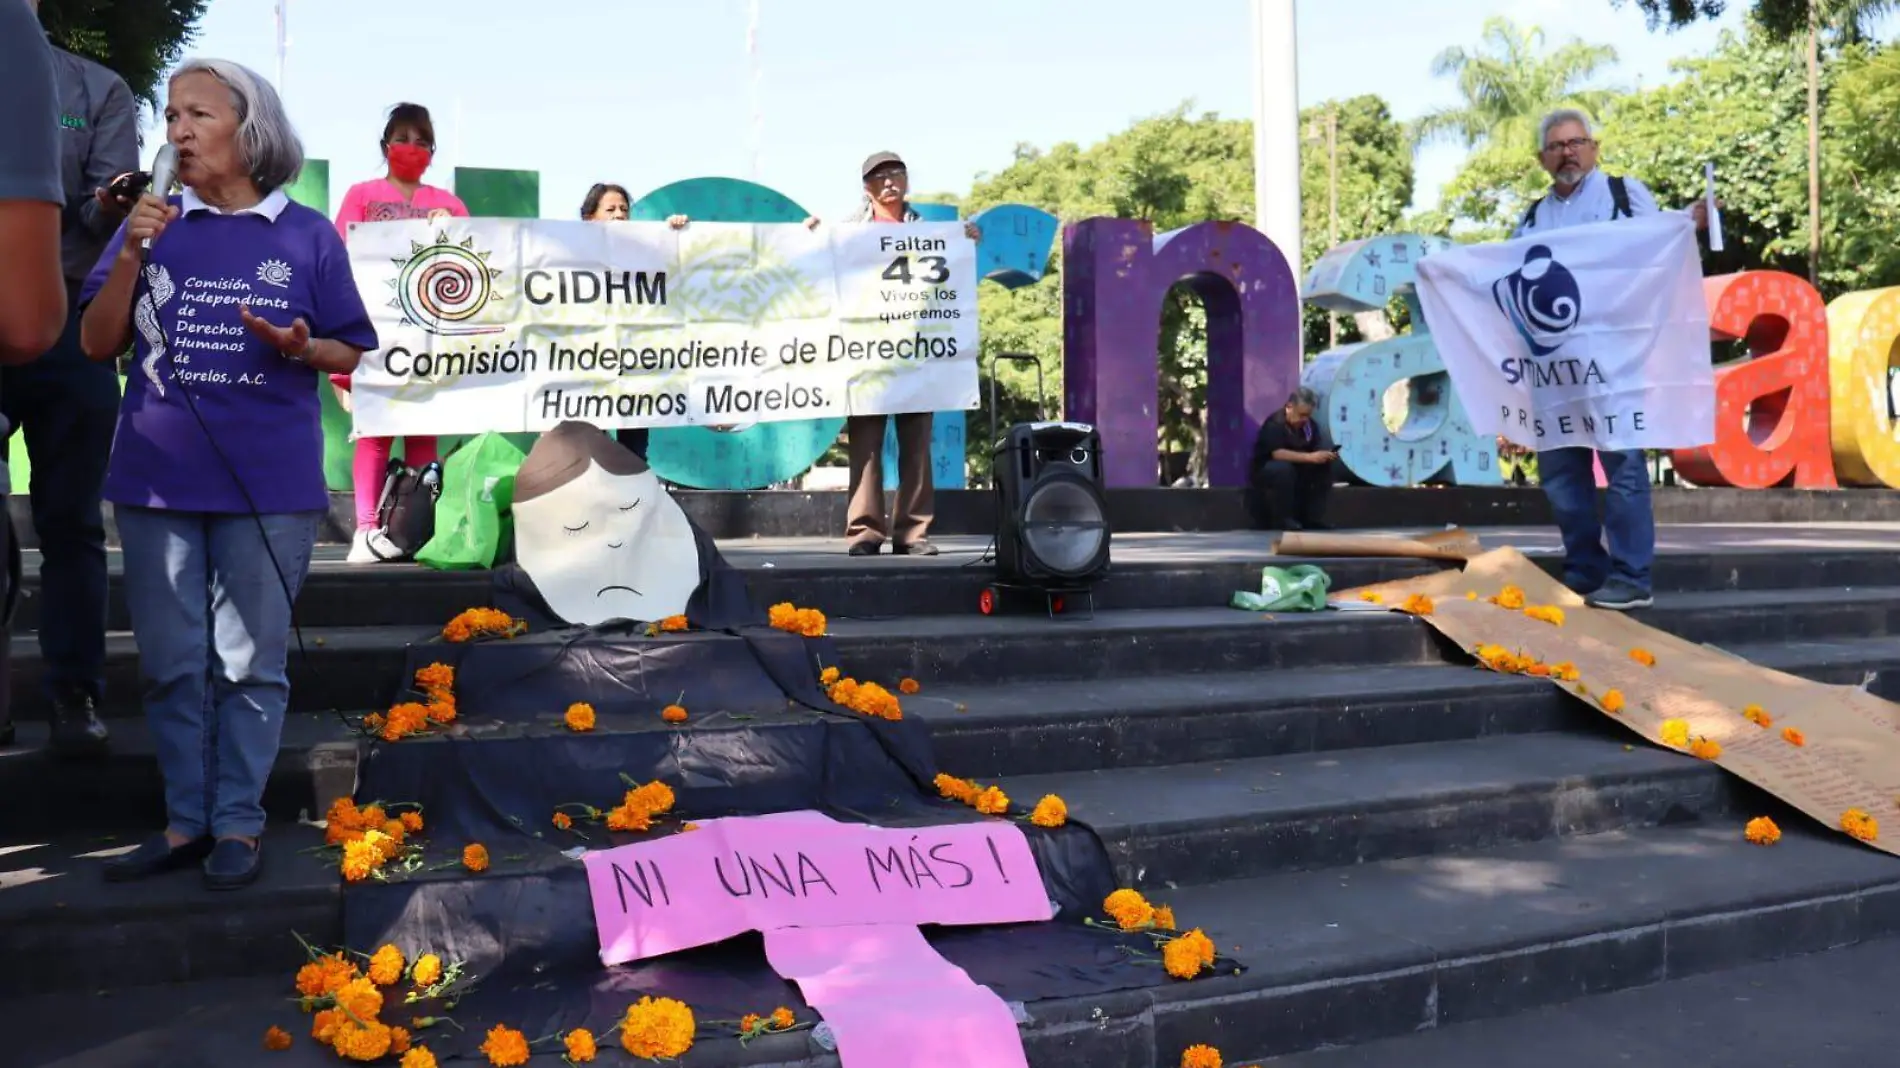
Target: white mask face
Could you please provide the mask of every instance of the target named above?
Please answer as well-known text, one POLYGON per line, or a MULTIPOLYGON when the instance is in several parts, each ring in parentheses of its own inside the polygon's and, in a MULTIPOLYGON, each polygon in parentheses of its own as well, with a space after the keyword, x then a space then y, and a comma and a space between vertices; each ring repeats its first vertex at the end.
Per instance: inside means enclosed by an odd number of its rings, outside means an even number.
POLYGON ((691 524, 652 470, 616 477, 592 461, 580 476, 536 498, 513 506, 517 560, 554 613, 570 624, 595 625, 615 618, 653 622, 683 612, 700 579, 700 562, 691 524))

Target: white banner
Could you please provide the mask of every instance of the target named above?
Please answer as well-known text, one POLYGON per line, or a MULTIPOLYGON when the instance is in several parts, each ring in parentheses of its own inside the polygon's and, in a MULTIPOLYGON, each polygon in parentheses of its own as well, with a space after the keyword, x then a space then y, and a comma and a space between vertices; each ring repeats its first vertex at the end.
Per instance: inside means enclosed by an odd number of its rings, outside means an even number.
POLYGON ((695 223, 677 232, 664 224, 450 219, 359 224, 348 237, 352 270, 383 347, 365 355, 352 381, 355 431, 368 436, 545 430, 570 418, 609 428, 710 425, 974 408, 978 401, 975 247, 958 222, 821 226, 695 223))
POLYGON ((1715 402, 1709 319, 1691 218, 1673 212, 1539 233, 1502 243, 1454 247, 1419 262, 1417 290, 1429 329, 1475 430, 1537 450, 1579 445, 1609 450, 1696 447, 1713 442, 1715 402))

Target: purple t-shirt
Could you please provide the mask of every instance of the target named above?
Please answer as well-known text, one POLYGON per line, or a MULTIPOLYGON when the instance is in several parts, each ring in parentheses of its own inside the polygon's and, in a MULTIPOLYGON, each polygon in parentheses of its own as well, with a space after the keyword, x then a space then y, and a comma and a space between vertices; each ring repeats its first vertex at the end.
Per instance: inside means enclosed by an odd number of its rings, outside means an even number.
MULTIPOLYGON (((133 301, 134 361, 128 373, 103 496, 118 504, 181 511, 267 514, 326 510, 318 372, 284 357, 245 327, 237 308, 245 302, 253 314, 282 327, 303 316, 313 335, 367 350, 377 348, 377 338, 354 281, 344 245, 326 217, 275 192, 255 209, 225 215, 198 206, 173 221, 154 244, 133 301)), ((81 302, 90 302, 101 287, 125 239, 123 225, 82 287, 81 302)))

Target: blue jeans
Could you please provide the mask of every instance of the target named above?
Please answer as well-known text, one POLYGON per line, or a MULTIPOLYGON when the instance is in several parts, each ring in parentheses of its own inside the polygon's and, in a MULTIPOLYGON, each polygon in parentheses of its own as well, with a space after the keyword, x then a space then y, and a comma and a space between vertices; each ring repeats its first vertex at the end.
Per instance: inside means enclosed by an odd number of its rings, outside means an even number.
POLYGON ((1538 452, 1538 473, 1560 531, 1566 555, 1564 581, 1574 589, 1593 590, 1611 579, 1647 594, 1651 591, 1651 570, 1655 549, 1655 532, 1648 467, 1642 450, 1600 451, 1579 446, 1538 452), (1592 457, 1600 457, 1608 483, 1603 520, 1599 523, 1592 457), (1602 539, 1607 530, 1608 553, 1602 539))
MULTIPOLYGON (((115 430, 120 395, 114 363, 90 361, 78 347, 78 309, 74 307, 59 342, 39 360, 0 371, 0 403, 14 432, 23 432, 31 465, 30 492, 32 519, 42 556, 38 639, 45 664, 44 683, 56 701, 78 694, 102 700, 108 584, 101 492, 115 430)), ((77 299, 78 287, 69 285, 71 296, 77 299)))
POLYGON ((292 614, 284 583, 293 599, 305 579, 321 513, 271 514, 260 519, 283 576, 282 583, 259 535, 259 521, 248 514, 230 515, 119 507, 115 513, 124 550, 126 598, 139 654, 147 713, 164 782, 169 829, 187 836, 257 836, 265 826, 261 797, 278 750, 290 690, 285 669, 292 614))

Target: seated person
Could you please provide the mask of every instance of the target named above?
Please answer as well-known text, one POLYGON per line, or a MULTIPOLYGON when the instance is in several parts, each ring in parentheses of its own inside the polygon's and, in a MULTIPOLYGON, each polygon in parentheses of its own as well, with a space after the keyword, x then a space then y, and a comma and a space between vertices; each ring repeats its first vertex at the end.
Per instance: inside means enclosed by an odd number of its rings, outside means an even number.
POLYGON ((1312 415, 1319 401, 1311 389, 1296 388, 1281 411, 1268 419, 1260 429, 1251 456, 1247 504, 1255 525, 1261 529, 1326 529, 1325 506, 1334 481, 1332 463, 1337 458, 1333 443, 1312 415))

